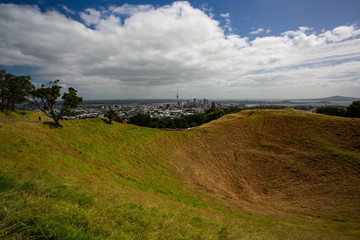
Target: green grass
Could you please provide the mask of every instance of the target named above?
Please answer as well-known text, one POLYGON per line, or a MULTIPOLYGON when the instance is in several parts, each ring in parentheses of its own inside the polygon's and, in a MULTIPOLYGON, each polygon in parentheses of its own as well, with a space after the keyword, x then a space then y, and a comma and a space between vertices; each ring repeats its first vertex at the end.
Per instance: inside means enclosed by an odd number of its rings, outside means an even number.
MULTIPOLYGON (((213 198, 196 192, 182 178, 171 163, 175 156, 172 150, 183 143, 200 137, 198 132, 170 132, 115 123, 107 124, 100 119, 63 122, 63 128, 52 128, 49 124, 23 123, 0 124, 0 239, 25 239, 29 238, 42 239, 356 239, 359 235, 355 227, 350 227, 342 222, 327 220, 302 219, 254 216, 235 211, 213 198)), ((33 117, 32 113, 25 113, 29 118, 33 117)), ((11 113, 14 119, 21 116, 11 113)), ((199 133, 206 134, 206 127, 199 133)), ((333 152, 337 154, 352 154, 333 152)))
POLYGON ((46 121, 47 122, 52 121, 52 119, 48 117, 44 114, 40 112, 28 111, 19 111, 19 110, 15 112, 12 111, 0 112, 0 123, 9 123, 28 122, 34 122, 34 123, 39 121, 39 117, 41 117, 42 121, 46 121))
MULTIPOLYGON (((187 224, 193 217, 191 212, 181 210, 183 205, 207 209, 208 204, 188 190, 167 163, 170 153, 157 143, 166 138, 167 133, 150 129, 115 124, 109 125, 100 120, 82 121, 64 122, 63 129, 52 129, 49 125, 24 123, 3 125, 0 129, 1 133, 1 165, 2 172, 0 185, 2 202, 1 224, 3 236, 16 236, 20 234, 27 236, 42 236, 48 238, 70 239, 109 238, 142 239, 149 238, 153 235, 176 239, 181 238, 185 239, 202 236, 203 232, 199 229, 187 224), (162 201, 179 204, 174 210, 169 207, 160 210, 158 206, 162 201), (104 224, 97 223, 96 219, 104 219, 104 224), (178 227, 171 224, 176 219, 178 227), (188 218, 184 222, 180 218, 188 218)), ((217 228, 221 229, 221 224, 215 222, 210 235, 216 234, 217 228)), ((205 220, 201 225, 210 225, 205 220)))

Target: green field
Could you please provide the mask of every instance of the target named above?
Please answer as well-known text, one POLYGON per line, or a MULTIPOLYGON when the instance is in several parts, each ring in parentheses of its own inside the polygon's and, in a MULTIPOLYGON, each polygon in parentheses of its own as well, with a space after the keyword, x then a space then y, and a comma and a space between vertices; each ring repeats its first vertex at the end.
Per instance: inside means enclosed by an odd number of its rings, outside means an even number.
POLYGON ((62 122, 63 128, 54 128, 48 123, 37 123, 38 114, 26 112, 0 115, 0 239, 360 239, 360 233, 360 149, 360 120, 322 116, 294 110, 245 111, 238 114, 228 115, 188 132, 165 131, 116 123, 109 124, 101 119, 68 121, 62 122))

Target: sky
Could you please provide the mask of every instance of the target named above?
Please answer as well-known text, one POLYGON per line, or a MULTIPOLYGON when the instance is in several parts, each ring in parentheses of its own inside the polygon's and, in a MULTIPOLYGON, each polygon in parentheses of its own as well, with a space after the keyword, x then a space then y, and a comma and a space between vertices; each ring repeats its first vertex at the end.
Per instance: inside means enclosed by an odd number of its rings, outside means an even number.
POLYGON ((64 91, 69 87, 75 87, 84 99, 174 99, 178 91, 180 99, 204 98, 215 99, 292 99, 326 97, 335 95, 360 97, 360 0, 243 0, 149 1, 125 1, 103 0, 73 1, 68 0, 48 1, 44 0, 24 1, 0 1, 0 68, 16 75, 31 75, 33 84, 38 85, 59 79, 64 91))

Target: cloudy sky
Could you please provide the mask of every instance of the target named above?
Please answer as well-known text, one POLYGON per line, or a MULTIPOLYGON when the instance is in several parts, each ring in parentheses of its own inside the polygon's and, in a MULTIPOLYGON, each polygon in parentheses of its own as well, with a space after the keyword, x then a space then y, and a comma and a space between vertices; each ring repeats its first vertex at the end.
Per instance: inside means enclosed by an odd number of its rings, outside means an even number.
POLYGON ((31 75, 34 83, 43 83, 53 80, 60 79, 65 88, 69 86, 75 87, 85 99, 171 98, 175 98, 177 90, 181 99, 192 98, 280 99, 324 97, 336 95, 360 97, 360 0, 251 0, 233 1, 229 0, 177 1, 126 1, 98 0, 78 1, 62 0, 56 1, 37 0, 31 1, 0 1, 0 68, 17 75, 31 75))

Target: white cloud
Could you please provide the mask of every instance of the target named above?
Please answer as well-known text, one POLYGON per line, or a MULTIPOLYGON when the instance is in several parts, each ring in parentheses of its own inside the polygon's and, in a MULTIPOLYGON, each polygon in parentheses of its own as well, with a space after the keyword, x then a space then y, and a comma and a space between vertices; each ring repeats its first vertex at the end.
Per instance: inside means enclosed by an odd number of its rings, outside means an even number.
POLYGON ((228 33, 231 33, 232 31, 230 16, 230 13, 223 13, 225 14, 220 14, 221 17, 224 18, 225 23, 224 25, 224 29, 227 30, 228 33))
POLYGON ((213 9, 212 7, 209 7, 207 3, 203 3, 201 7, 201 9, 204 13, 208 14, 211 18, 214 18, 213 9))
POLYGON ((101 19, 101 15, 100 11, 94 10, 96 9, 89 8, 85 10, 85 12, 80 13, 80 16, 83 21, 84 21, 87 26, 94 25, 98 25, 100 23, 101 19))
POLYGON ((154 7, 150 5, 133 5, 125 3, 125 4, 119 7, 114 6, 110 7, 110 10, 114 13, 116 13, 122 15, 132 15, 139 12, 146 12, 154 9, 154 7))
MULTIPOLYGON (((112 6, 107 9, 87 9, 80 14, 81 22, 71 19, 56 11, 41 12, 37 7, 24 5, 0 4, 0 65, 9 66, 33 66, 38 69, 33 73, 40 79, 47 81, 59 78, 67 85, 76 84, 80 94, 88 98, 120 98, 139 97, 164 98, 173 97, 176 88, 195 97, 258 97, 259 93, 266 97, 277 96, 298 97, 318 91, 329 93, 336 89, 359 90, 360 48, 360 30, 355 26, 342 26, 317 34, 310 27, 302 27, 294 31, 288 31, 279 36, 258 37, 251 41, 246 37, 241 37, 231 32, 230 14, 222 14, 226 21, 224 27, 202 10, 194 8, 187 2, 176 2, 171 5, 156 7, 149 5, 132 5, 112 6)), ((253 32, 271 32, 260 28, 253 32)))
POLYGON ((262 28, 258 28, 258 29, 251 32, 249 33, 252 34, 258 34, 264 31, 264 29, 262 28))
POLYGON ((341 26, 336 28, 331 31, 326 31, 325 33, 321 34, 321 37, 323 37, 328 41, 333 42, 337 42, 342 41, 351 37, 357 36, 360 35, 360 29, 355 29, 355 27, 353 26, 341 26))
POLYGON ((67 13, 74 15, 76 14, 76 12, 70 9, 65 5, 59 4, 60 8, 61 6, 63 10, 67 13))
POLYGON ((264 32, 267 34, 271 32, 271 30, 269 29, 266 30, 262 28, 257 28, 259 29, 250 32, 251 35, 254 35, 264 32))

